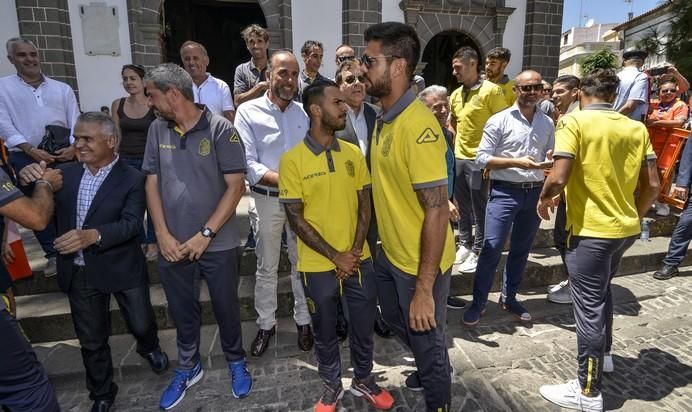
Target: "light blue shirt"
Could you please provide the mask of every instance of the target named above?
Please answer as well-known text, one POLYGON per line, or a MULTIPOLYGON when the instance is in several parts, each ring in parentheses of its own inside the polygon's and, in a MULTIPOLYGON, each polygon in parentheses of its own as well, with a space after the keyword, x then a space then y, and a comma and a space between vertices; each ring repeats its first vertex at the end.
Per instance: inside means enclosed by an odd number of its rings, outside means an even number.
MULTIPOLYGON (((514 105, 490 117, 486 123, 476 157, 476 164, 481 168, 485 168, 491 157, 508 158, 520 158, 526 156, 532 156, 536 162, 546 161, 546 152, 554 148, 554 124, 550 118, 537 108, 531 123, 522 115, 516 103, 514 105)), ((518 183, 544 181, 544 169, 534 169, 526 170, 518 168, 507 168, 490 170, 490 178, 494 180, 500 180, 518 183)))
POLYGON ((637 108, 630 113, 628 117, 634 120, 642 121, 642 117, 648 113, 648 92, 649 84, 647 75, 634 66, 629 66, 623 68, 617 75, 620 80, 616 93, 616 98, 613 107, 617 112, 629 100, 633 100, 642 102, 637 108))

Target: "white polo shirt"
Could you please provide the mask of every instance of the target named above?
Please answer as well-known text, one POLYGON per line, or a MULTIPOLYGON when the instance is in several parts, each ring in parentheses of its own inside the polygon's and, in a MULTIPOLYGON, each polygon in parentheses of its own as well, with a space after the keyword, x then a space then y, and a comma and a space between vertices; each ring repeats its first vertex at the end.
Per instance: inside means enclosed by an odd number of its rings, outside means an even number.
POLYGON ((227 83, 220 79, 215 78, 211 74, 207 73, 207 79, 199 86, 193 83, 193 90, 195 103, 203 104, 214 114, 223 116, 223 111, 235 111, 231 92, 227 83))

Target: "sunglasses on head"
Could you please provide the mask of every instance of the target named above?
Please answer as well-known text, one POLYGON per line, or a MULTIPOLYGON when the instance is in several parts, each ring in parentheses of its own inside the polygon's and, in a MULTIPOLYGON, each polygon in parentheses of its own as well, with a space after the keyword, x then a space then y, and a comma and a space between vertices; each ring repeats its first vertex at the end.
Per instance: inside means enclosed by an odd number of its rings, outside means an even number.
POLYGON ((349 85, 355 84, 356 80, 362 84, 363 84, 365 80, 364 76, 361 75, 361 76, 350 75, 344 78, 344 82, 349 85))
POLYGON ((345 56, 341 56, 337 57, 337 61, 340 63, 342 63, 346 61, 355 60, 356 60, 356 57, 353 55, 343 55, 345 56))
POLYGON ((524 85, 518 85, 516 86, 521 92, 526 93, 533 91, 536 92, 540 92, 544 90, 543 85, 539 83, 540 84, 524 85))

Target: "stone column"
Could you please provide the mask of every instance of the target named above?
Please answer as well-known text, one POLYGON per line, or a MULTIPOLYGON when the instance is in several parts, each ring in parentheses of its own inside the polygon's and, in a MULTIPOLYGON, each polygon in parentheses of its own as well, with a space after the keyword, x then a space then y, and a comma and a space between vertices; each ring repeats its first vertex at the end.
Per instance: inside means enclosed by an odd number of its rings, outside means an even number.
POLYGON ((557 76, 559 65, 560 43, 563 9, 563 0, 527 0, 526 21, 524 44, 523 67, 535 70, 542 74, 545 80, 551 81, 557 76))
POLYGON ((348 44, 354 49, 356 56, 360 56, 364 50, 365 46, 363 32, 371 25, 382 22, 382 16, 381 12, 382 4, 381 0, 343 0, 342 5, 342 10, 343 22, 342 27, 343 43, 348 44))

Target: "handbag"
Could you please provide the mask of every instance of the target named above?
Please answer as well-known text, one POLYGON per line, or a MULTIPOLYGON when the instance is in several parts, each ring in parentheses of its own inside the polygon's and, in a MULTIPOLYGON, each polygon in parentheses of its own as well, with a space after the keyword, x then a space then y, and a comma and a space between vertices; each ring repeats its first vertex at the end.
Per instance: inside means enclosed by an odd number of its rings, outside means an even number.
POLYGON ((52 155, 56 155, 56 152, 61 149, 71 146, 70 141, 71 129, 56 125, 47 125, 45 128, 46 132, 41 142, 38 146, 38 148, 47 152, 52 155))

